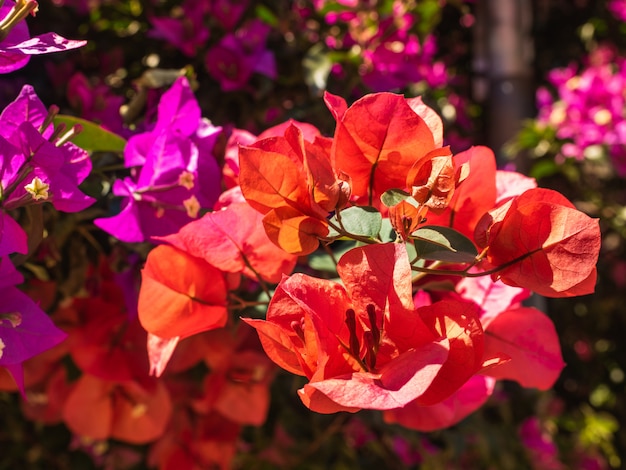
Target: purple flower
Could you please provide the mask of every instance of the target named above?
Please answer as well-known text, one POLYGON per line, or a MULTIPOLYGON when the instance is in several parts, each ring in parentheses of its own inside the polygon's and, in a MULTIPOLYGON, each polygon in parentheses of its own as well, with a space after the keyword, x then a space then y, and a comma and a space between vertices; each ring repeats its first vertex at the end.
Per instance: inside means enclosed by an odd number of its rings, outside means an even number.
POLYGON ((49 201, 59 210, 67 212, 77 212, 93 204, 94 200, 81 192, 77 187, 91 172, 91 162, 87 153, 70 142, 64 142, 66 135, 60 137, 50 124, 51 118, 31 86, 25 84, 16 100, 7 106, 0 115, 0 153, 3 157, 0 169, 2 192, 1 206, 5 209, 12 209, 30 203, 49 201))
POLYGON ((149 20, 155 28, 149 32, 149 36, 165 40, 176 47, 184 54, 189 57, 195 56, 197 50, 205 44, 209 37, 210 33, 205 24, 204 19, 209 7, 205 0, 187 0, 181 6, 183 14, 179 17, 153 17, 149 20))
POLYGON ((383 91, 403 88, 408 85, 424 81, 432 88, 444 86, 449 80, 443 63, 434 61, 434 42, 427 37, 423 48, 416 36, 400 31, 391 35, 384 30, 381 23, 381 28, 377 36, 371 40, 372 47, 363 53, 364 66, 362 76, 363 82, 374 91, 383 91))
POLYGON ((230 0, 213 0, 212 4, 211 13, 212 15, 223 28, 227 31, 231 31, 239 21, 249 5, 249 0, 239 0, 237 3, 230 0))
POLYGON ((27 85, 22 88, 18 97, 3 110, 0 116, 0 256, 15 252, 26 253, 26 235, 21 228, 6 212, 27 205, 51 202, 58 211, 75 212, 85 209, 95 201, 78 190, 78 185, 86 178, 91 170, 91 162, 86 152, 69 142, 64 142, 65 136, 60 137, 50 124, 51 118, 31 86, 27 85))
POLYGON ((113 195, 124 197, 121 212, 113 217, 96 219, 95 224, 120 240, 131 243, 144 241, 173 233, 195 218, 201 209, 212 209, 221 191, 220 169, 212 153, 213 147, 221 129, 201 118, 200 109, 186 78, 180 77, 162 97, 159 103, 157 122, 151 131, 135 135, 129 140, 125 150, 125 165, 131 169, 131 176, 114 182, 113 195))
POLYGON ((205 60, 207 70, 211 76, 219 82, 224 91, 232 91, 244 88, 253 73, 265 75, 272 79, 276 77, 276 66, 274 54, 264 47, 271 28, 258 20, 251 20, 238 30, 223 37, 218 44, 208 50, 205 60))
POLYGON ((23 20, 30 14, 34 15, 38 7, 37 1, 31 0, 7 0, 0 4, 0 49, 0 73, 8 73, 23 67, 28 63, 31 55, 35 55, 62 51, 76 48, 85 45, 87 41, 68 40, 54 33, 48 33, 31 38, 26 24, 23 20))
POLYGON ((114 95, 109 87, 100 80, 95 84, 90 82, 84 74, 77 72, 71 77, 67 83, 67 98, 73 108, 77 110, 79 116, 87 120, 98 123, 104 128, 118 134, 122 134, 126 131, 123 126, 123 121, 119 111, 124 101, 123 97, 114 95))
POLYGON ((0 259, 0 295, 3 300, 0 309, 0 366, 6 368, 12 375, 20 390, 24 393, 22 362, 55 346, 65 339, 66 334, 57 328, 52 321, 37 305, 34 301, 14 286, 22 282, 22 278, 10 261, 6 256, 0 259))

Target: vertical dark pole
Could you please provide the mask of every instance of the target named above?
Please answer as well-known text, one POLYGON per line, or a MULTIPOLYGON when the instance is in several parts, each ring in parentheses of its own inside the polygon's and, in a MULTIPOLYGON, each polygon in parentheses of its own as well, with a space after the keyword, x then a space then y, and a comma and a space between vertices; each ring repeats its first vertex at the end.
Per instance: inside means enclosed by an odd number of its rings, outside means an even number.
POLYGON ((532 65, 534 56, 532 35, 532 0, 479 0, 477 4, 477 22, 476 26, 474 66, 477 77, 474 87, 475 97, 485 105, 485 134, 486 142, 496 153, 500 164, 504 163, 502 148, 505 143, 513 137, 520 128, 521 121, 533 115, 534 107, 533 72, 532 65))

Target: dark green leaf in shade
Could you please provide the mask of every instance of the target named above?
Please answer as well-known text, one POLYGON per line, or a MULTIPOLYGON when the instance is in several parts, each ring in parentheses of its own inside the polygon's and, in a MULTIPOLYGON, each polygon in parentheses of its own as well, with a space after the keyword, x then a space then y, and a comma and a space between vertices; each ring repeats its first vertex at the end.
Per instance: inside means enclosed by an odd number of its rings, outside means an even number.
POLYGON ((475 260, 478 253, 472 241, 459 232, 449 227, 431 226, 426 226, 415 231, 412 235, 419 257, 423 259, 463 263, 469 263, 475 260))

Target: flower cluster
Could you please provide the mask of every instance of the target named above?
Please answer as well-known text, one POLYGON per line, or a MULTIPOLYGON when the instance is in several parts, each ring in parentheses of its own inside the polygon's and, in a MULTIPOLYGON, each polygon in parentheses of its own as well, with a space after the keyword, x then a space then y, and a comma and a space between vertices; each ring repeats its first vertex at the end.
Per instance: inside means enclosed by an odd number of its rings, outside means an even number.
MULTIPOLYGON (((360 61, 358 68, 364 84, 373 91, 398 90, 422 82, 429 88, 439 88, 450 82, 443 62, 435 60, 436 46, 434 38, 429 34, 421 41, 415 31, 419 18, 415 11, 403 1, 394 1, 386 14, 383 14, 374 2, 336 1, 338 2, 314 2, 316 12, 323 14, 325 23, 329 26, 329 33, 323 38, 330 51, 344 51, 348 53, 348 61, 360 61)), ((340 73, 340 66, 335 69, 335 73, 340 73)))
POLYGON ((561 158, 590 159, 597 159, 605 154, 609 156, 618 175, 626 177, 626 122, 624 115, 626 100, 622 91, 626 83, 626 60, 618 56, 608 48, 600 48, 590 56, 588 64, 581 71, 577 71, 577 66, 573 64, 566 68, 552 70, 547 79, 556 89, 556 100, 546 88, 541 88, 537 94, 537 102, 539 110, 538 123, 555 129, 556 137, 563 143, 560 152, 561 158))
MULTIPOLYGON (((324 137, 312 126, 293 121, 269 130, 256 140, 240 131, 232 139, 246 144, 224 169, 231 186, 217 201, 221 172, 210 150, 220 130, 203 121, 186 79, 180 77, 161 99, 154 129, 131 138, 125 148, 126 166, 138 168, 138 175, 121 180, 130 189, 121 215, 95 222, 119 238, 137 242, 149 237, 162 244, 151 250, 144 265, 138 300, 109 284, 111 275, 102 275, 98 290, 57 310, 54 320, 71 338, 41 364, 58 372, 28 382, 29 393, 39 390, 54 399, 29 412, 37 419, 52 423, 61 420, 77 435, 97 441, 115 439, 139 444, 152 443, 152 460, 164 468, 180 456, 181 447, 206 463, 229 462, 241 424, 262 424, 267 411, 272 368, 269 360, 309 381, 297 392, 305 406, 319 413, 381 409, 385 421, 424 431, 450 427, 486 403, 498 379, 512 379, 527 387, 550 388, 564 366, 555 329, 545 313, 519 304, 532 290, 554 298, 593 292, 600 236, 597 222, 578 211, 558 192, 536 188, 534 181, 514 172, 496 171, 494 153, 480 146, 455 155, 444 145, 442 119, 420 99, 387 93, 368 95, 349 106, 342 98, 327 93, 324 99, 337 124, 333 138, 324 137), (292 274, 298 259, 340 239, 359 243, 341 256, 335 268, 342 283, 302 273, 292 274), (218 209, 197 218, 162 224, 176 204, 202 197, 218 209), (246 317, 239 323, 230 313, 269 297, 265 319, 246 317), (229 429, 230 451, 215 453, 215 428, 229 429), (71 382, 58 364, 67 354, 82 374, 71 382), (199 387, 189 371, 201 360, 210 368, 199 387), (216 177, 211 196, 185 192, 216 177), (258 331, 258 338, 252 337, 246 323, 258 331), (446 278, 444 289, 432 279, 446 278), (131 314, 137 301, 138 317, 131 314)), ((60 209, 84 208, 90 201, 67 175, 83 175, 85 162, 70 144, 53 145, 32 126, 37 122, 46 136, 44 111, 28 90, 4 114, 6 148, 29 149, 27 155, 18 154, 4 173, 10 177, 29 164, 42 181, 26 185, 20 198, 9 183, 6 204, 45 192, 60 209), (57 201, 57 184, 66 196, 57 201), (61 166, 65 177, 56 184, 61 166)), ((2 352, 8 369, 59 342, 63 335, 49 322, 38 321, 46 339, 17 357, 12 351, 13 335, 3 334, 2 352)), ((14 335, 31 325, 23 308, 3 314, 5 328, 14 335)))
POLYGON ((193 0, 187 0, 180 5, 181 16, 156 17, 150 18, 154 28, 150 34, 154 37, 166 40, 188 57, 193 57, 201 51, 209 39, 210 33, 206 25, 208 18, 213 18, 226 33, 204 53, 204 61, 207 71, 220 85, 223 91, 229 91, 246 89, 253 73, 262 74, 272 79, 276 78, 276 64, 273 52, 265 47, 271 27, 257 19, 249 20, 240 24, 241 17, 247 7, 247 2, 239 2, 235 5, 228 1, 200 2, 193 0))
POLYGON ((113 217, 96 219, 96 225, 120 240, 127 242, 140 242, 148 240, 152 237, 168 235, 175 232, 198 215, 202 209, 212 209, 220 192, 220 170, 212 153, 213 147, 221 129, 201 117, 200 110, 186 78, 181 77, 160 100, 157 121, 150 131, 137 134, 130 138, 124 151, 126 167, 131 168, 131 176, 114 182, 113 195, 125 197, 121 212, 113 217))
MULTIPOLYGON (((332 433, 341 433, 356 450, 380 444, 401 466, 424 464, 442 454, 433 440, 409 432, 442 430, 459 423, 490 400, 502 400, 497 381, 512 380, 524 387, 548 390, 565 367, 555 326, 546 314, 522 303, 533 293, 559 299, 594 292, 600 241, 599 222, 579 211, 566 197, 517 172, 497 170, 493 152, 482 145, 458 152, 431 101, 462 121, 464 100, 448 90, 449 73, 438 59, 431 23, 414 1, 297 0, 278 13, 267 2, 186 0, 179 5, 54 0, 103 19, 107 8, 119 8, 112 29, 131 43, 142 30, 159 43, 159 53, 148 50, 141 61, 148 69, 140 78, 119 48, 88 62, 101 76, 83 76, 80 63, 46 64, 79 119, 46 109, 29 85, 0 114, 0 292, 0 391, 22 391, 21 411, 27 419, 47 425, 63 424, 72 437, 70 447, 88 452, 97 466, 130 469, 141 462, 160 469, 213 468, 246 467, 246 452, 259 465, 293 468, 332 433), (269 392, 288 393, 295 413, 339 414, 317 442, 303 452, 281 415, 284 404, 269 392), (378 91, 350 103, 330 92, 311 104, 334 79, 352 100, 364 89, 378 91), (189 66, 181 70, 160 69, 179 51, 189 66), (250 445, 243 426, 263 426, 257 434, 266 442, 250 445), (422 90, 432 94, 409 98, 382 90, 422 90), (394 437, 373 428, 396 422, 394 437), (204 115, 211 105, 215 126, 204 115), (246 115, 233 124, 230 113, 246 115), (269 419, 271 401, 279 408, 269 419)), ((619 144, 622 102, 598 86, 621 87, 607 61, 592 61, 597 75, 554 74, 554 84, 564 89, 561 101, 545 101, 546 122, 565 114, 557 124, 563 140, 611 135, 619 144), (576 127, 587 110, 597 128, 576 127)), ((23 17, 37 7, 33 0, 7 1, 0 6, 0 54, 18 68, 30 52, 49 52, 81 45, 51 34, 29 39, 23 35, 23 17)), ((530 458, 556 464, 560 461, 543 421, 528 419, 518 435, 530 458)))
POLYGON ((0 152, 1 156, 0 203, 0 264, 3 275, 2 287, 5 292, 5 301, 0 313, 2 332, 0 339, 2 346, 0 364, 9 368, 21 389, 23 381, 21 367, 23 361, 61 341, 64 336, 53 325, 42 310, 15 287, 21 280, 21 275, 16 272, 8 255, 19 253, 25 255, 34 251, 42 238, 42 212, 35 210, 48 201, 58 210, 66 212, 78 212, 90 206, 95 200, 80 191, 78 186, 91 172, 91 163, 88 153, 66 140, 76 132, 75 127, 64 134, 64 128, 53 129, 51 122, 56 110, 47 111, 31 86, 26 85, 19 95, 0 115, 0 152), (28 234, 13 217, 18 211, 27 211, 33 219, 28 234))
POLYGON ((512 378, 527 386, 550 388, 563 365, 553 325, 540 311, 518 306, 529 288, 544 295, 560 297, 592 292, 595 284, 595 263, 599 249, 599 226, 556 192, 534 188, 534 183, 520 174, 496 171, 493 154, 480 146, 454 156, 442 143, 442 125, 436 114, 418 99, 407 100, 398 95, 383 93, 366 96, 348 108, 343 100, 327 94, 326 101, 338 124, 333 139, 304 140, 297 126, 289 126, 282 137, 266 138, 240 150, 240 183, 245 200, 264 215, 263 222, 269 238, 286 251, 300 255, 313 252, 321 241, 350 238, 368 245, 345 253, 336 266, 343 285, 298 273, 281 280, 268 307, 266 320, 246 320, 259 331, 264 350, 282 368, 310 379, 298 394, 307 407, 317 412, 356 411, 363 408, 385 410, 385 419, 426 431, 452 425, 485 402, 493 389, 493 378, 512 378), (413 299, 415 280, 426 275, 464 276, 455 293, 424 290, 413 299), (476 276, 492 274, 486 285, 471 282, 476 276), (496 281, 504 281, 503 292, 495 298, 496 281), (532 346, 524 339, 532 329, 536 340, 532 346), (569 267, 575 261, 580 264, 575 277, 569 267), (547 359, 540 366, 532 356, 547 359))

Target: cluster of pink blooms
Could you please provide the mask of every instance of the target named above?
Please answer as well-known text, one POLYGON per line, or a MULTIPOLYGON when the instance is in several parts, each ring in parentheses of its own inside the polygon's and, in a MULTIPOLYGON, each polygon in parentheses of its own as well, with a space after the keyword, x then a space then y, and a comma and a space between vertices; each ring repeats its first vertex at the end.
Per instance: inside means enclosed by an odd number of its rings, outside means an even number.
MULTIPOLYGON (((410 10, 405 1, 399 0, 394 1, 390 12, 382 16, 375 2, 364 2, 342 0, 324 15, 325 22, 330 25, 345 25, 348 29, 344 32, 338 27, 330 29, 331 34, 324 38, 325 45, 332 50, 348 50, 362 61, 359 67, 359 73, 365 85, 373 91, 383 91, 399 89, 424 81, 430 89, 448 85, 449 80, 444 63, 435 60, 436 46, 434 37, 429 35, 422 42, 414 32, 418 17, 410 10)), ((330 2, 317 0, 314 4, 317 11, 324 11, 330 2)), ((341 69, 336 66, 333 72, 340 73, 341 69)))
POLYGON ((230 91, 246 89, 253 74, 261 74, 275 80, 277 74, 274 53, 265 47, 271 27, 257 19, 243 21, 242 16, 248 6, 248 1, 232 2, 221 0, 206 1, 186 0, 180 6, 182 13, 179 17, 167 16, 163 17, 157 16, 150 18, 154 29, 149 33, 152 37, 163 39, 175 47, 188 57, 204 54, 204 61, 207 72, 218 82, 224 91, 230 91), (222 35, 216 43, 208 42, 214 38, 216 32, 222 35), (209 20, 214 21, 217 27, 209 29, 209 20))
POLYGON ((626 87, 626 59, 618 56, 609 48, 600 48, 591 54, 584 69, 580 72, 575 64, 551 71, 548 77, 549 82, 556 88, 557 95, 556 100, 546 88, 539 89, 537 94, 538 114, 539 123, 555 128, 557 138, 563 142, 560 153, 560 158, 592 159, 608 154, 619 176, 626 176, 626 120, 624 112, 626 105, 626 97, 623 92, 626 87))

